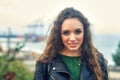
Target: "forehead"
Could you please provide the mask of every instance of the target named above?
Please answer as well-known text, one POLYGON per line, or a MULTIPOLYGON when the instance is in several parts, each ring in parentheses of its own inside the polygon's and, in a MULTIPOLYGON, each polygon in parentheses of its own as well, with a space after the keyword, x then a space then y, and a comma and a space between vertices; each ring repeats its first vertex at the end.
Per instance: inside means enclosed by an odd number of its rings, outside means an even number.
POLYGON ((61 30, 64 30, 69 29, 73 30, 77 28, 83 29, 83 25, 81 21, 76 18, 67 18, 69 19, 65 19, 62 24, 61 26, 61 30))

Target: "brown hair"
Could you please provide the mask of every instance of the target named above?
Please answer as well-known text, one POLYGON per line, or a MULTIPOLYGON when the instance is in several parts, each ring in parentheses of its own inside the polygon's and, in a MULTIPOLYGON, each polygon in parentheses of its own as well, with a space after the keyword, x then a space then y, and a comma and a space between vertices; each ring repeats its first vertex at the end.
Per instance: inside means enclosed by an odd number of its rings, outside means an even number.
POLYGON ((64 48, 64 46, 61 40, 61 26, 64 20, 68 18, 77 18, 81 23, 82 21, 82 23, 84 27, 84 39, 81 47, 82 49, 82 61, 83 59, 86 63, 87 62, 88 65, 87 66, 92 70, 93 70, 94 75, 95 73, 95 80, 102 80, 102 73, 101 68, 100 68, 95 49, 92 42, 92 35, 90 29, 90 24, 87 18, 79 11, 74 9, 75 8, 69 7, 71 8, 66 8, 62 11, 61 12, 57 17, 56 20, 55 20, 53 25, 49 36, 47 41, 46 46, 42 54, 39 58, 38 61, 46 62, 51 61, 52 58, 59 52, 64 48))

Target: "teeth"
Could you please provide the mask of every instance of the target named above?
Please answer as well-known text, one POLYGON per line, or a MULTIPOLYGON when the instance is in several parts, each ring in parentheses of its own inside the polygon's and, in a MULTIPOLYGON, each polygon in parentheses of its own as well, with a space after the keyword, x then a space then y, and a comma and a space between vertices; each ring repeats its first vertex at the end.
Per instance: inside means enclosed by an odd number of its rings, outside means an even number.
POLYGON ((76 46, 76 44, 72 44, 69 46, 76 46))

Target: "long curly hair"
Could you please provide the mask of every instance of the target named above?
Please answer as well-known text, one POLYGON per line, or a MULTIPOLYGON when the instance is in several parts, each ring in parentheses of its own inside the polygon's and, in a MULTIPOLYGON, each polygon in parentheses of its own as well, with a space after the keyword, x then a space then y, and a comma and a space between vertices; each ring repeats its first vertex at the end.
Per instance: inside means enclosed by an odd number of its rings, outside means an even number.
POLYGON ((63 50, 64 46, 61 39, 61 26, 64 20, 70 18, 77 18, 81 23, 82 21, 82 23, 84 27, 84 38, 83 42, 81 46, 82 54, 82 60, 86 62, 88 67, 92 70, 95 76, 95 80, 102 80, 102 72, 98 61, 98 57, 97 57, 95 48, 92 42, 92 35, 90 29, 90 23, 86 17, 79 11, 71 7, 67 8, 65 8, 65 9, 61 11, 55 20, 52 26, 52 28, 50 32, 49 36, 47 40, 45 49, 44 49, 42 54, 41 55, 38 59, 38 61, 47 62, 51 61, 52 58, 62 50, 63 50))

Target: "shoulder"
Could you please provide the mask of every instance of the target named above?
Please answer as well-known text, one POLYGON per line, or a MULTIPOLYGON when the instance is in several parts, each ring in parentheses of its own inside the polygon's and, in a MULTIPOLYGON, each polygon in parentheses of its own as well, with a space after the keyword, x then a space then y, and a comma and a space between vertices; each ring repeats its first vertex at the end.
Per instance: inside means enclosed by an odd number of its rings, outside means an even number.
POLYGON ((96 52, 98 59, 99 63, 102 64, 108 64, 108 62, 104 57, 102 53, 97 51, 97 54, 96 52))
POLYGON ((95 51, 98 58, 99 63, 103 63, 108 64, 108 62, 105 58, 103 54, 104 53, 102 53, 97 49, 95 47, 95 51))
POLYGON ((46 69, 47 63, 42 63, 44 62, 37 61, 36 64, 35 70, 35 74, 42 74, 40 75, 44 74, 44 73, 46 69))
POLYGON ((42 72, 44 68, 44 66, 47 64, 42 62, 38 61, 36 63, 36 71, 38 71, 42 72))
POLYGON ((34 74, 34 80, 47 80, 45 79, 46 77, 46 76, 47 72, 46 74, 47 68, 46 70, 47 66, 47 63, 42 63, 44 62, 37 61, 36 64, 36 66, 34 74))
POLYGON ((100 66, 103 72, 104 71, 108 71, 108 61, 106 60, 101 52, 97 52, 98 61, 100 66))
POLYGON ((46 64, 46 63, 40 61, 36 61, 36 66, 42 66, 46 64))

